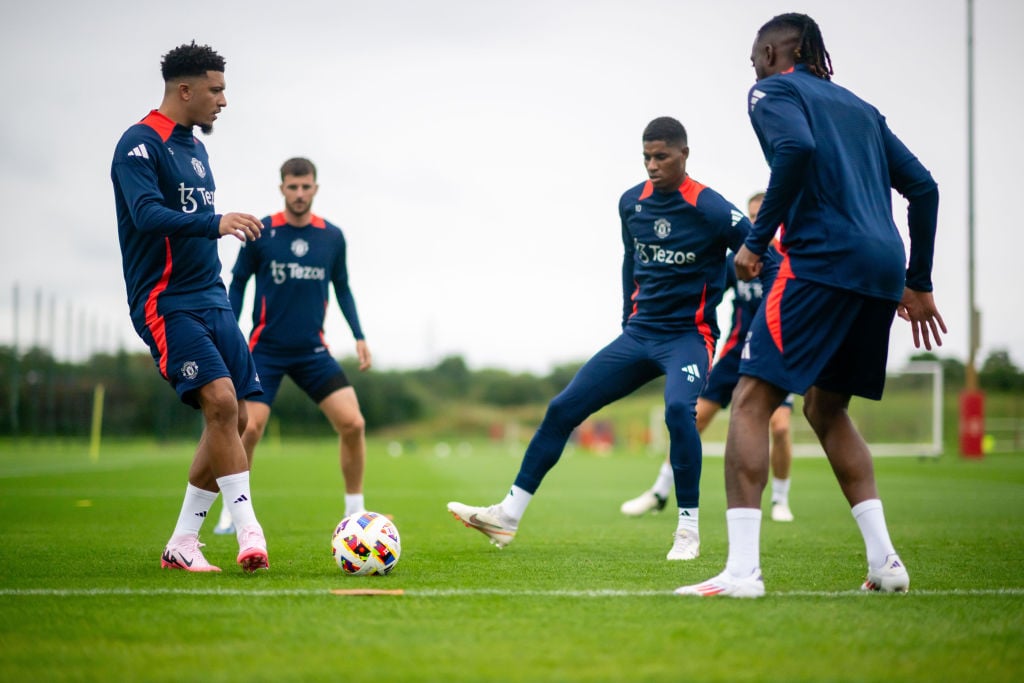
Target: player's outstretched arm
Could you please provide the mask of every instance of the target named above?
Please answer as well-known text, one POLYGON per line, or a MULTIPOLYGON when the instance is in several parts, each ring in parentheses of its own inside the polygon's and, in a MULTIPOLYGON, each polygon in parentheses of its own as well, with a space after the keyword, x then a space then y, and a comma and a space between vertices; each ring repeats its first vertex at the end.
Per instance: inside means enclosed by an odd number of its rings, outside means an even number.
POLYGON ((905 287, 903 297, 897 308, 897 315, 911 324, 915 347, 920 348, 922 340, 927 351, 932 349, 931 341, 933 338, 937 346, 943 345, 939 330, 944 334, 948 332, 941 315, 935 305, 932 293, 913 290, 905 287))
POLYGON ((261 221, 253 215, 242 213, 227 213, 222 216, 219 225, 219 234, 222 236, 230 235, 235 237, 240 241, 255 240, 260 237, 263 227, 261 221))

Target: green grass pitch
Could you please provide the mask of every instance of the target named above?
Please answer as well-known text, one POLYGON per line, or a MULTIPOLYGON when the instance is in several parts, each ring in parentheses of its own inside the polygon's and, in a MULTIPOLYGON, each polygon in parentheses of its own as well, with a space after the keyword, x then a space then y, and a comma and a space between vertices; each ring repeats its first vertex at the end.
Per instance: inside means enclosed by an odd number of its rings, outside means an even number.
POLYGON ((673 588, 710 577, 724 567, 726 544, 721 457, 704 460, 701 558, 689 563, 665 561, 675 523, 671 513, 630 520, 618 512, 619 503, 649 486, 660 458, 618 449, 603 457, 571 449, 545 481, 510 547, 500 551, 448 516, 447 500, 486 505, 499 500, 515 475, 522 451, 479 442, 438 450, 429 442, 391 457, 383 440, 370 439, 366 498, 371 509, 393 514, 404 544, 398 568, 388 577, 344 577, 330 559, 329 536, 341 514, 341 481, 333 441, 285 441, 261 448, 253 474, 253 499, 269 540, 271 570, 249 577, 234 565, 234 537, 213 536, 209 519, 203 539, 208 559, 225 570, 219 575, 160 570, 158 558, 178 512, 192 445, 105 443, 98 462, 89 462, 87 443, 0 442, 0 681, 321 681, 1018 681, 1024 671, 1024 454, 991 456, 982 460, 878 458, 876 468, 890 530, 912 577, 909 595, 860 594, 864 565, 862 541, 826 463, 822 458, 796 459, 793 470, 793 524, 763 523, 762 562, 768 595, 760 600, 676 598, 673 588), (404 589, 403 596, 340 597, 329 591, 341 588, 404 589))

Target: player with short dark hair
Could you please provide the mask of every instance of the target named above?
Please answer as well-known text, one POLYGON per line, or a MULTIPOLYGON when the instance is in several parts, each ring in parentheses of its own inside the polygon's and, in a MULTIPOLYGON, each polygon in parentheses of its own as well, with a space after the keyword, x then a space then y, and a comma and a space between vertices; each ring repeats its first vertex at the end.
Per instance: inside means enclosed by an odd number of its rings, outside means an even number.
POLYGON ((622 334, 585 363, 570 383, 551 403, 523 458, 519 472, 506 498, 499 504, 481 508, 450 501, 448 510, 468 527, 478 529, 501 548, 511 542, 529 502, 548 471, 557 463, 572 431, 598 409, 629 394, 659 376, 665 375, 665 419, 670 435, 670 458, 673 468, 679 519, 669 559, 689 560, 699 556, 699 486, 701 467, 701 442, 694 422, 695 404, 705 382, 719 332, 715 311, 724 291, 726 251, 739 248, 750 226, 744 214, 713 190, 692 179, 685 170, 689 152, 685 128, 674 118, 662 117, 651 121, 642 135, 644 163, 649 179, 626 191, 618 202, 623 250, 622 277, 623 295, 622 334))
POLYGON ((123 267, 132 322, 138 334, 146 342, 162 376, 174 387, 182 401, 202 411, 205 425, 189 473, 188 484, 176 527, 161 557, 161 567, 200 572, 221 570, 207 562, 200 549, 199 530, 219 490, 229 500, 238 523, 239 565, 249 572, 269 567, 265 537, 252 506, 248 466, 240 436, 247 419, 246 400, 262 393, 253 361, 234 318, 222 280, 216 239, 227 234, 243 241, 258 239, 263 228, 255 216, 244 213, 216 214, 214 207, 215 184, 205 146, 192 134, 195 125, 208 134, 225 104, 224 60, 210 48, 192 43, 168 51, 161 64, 165 87, 162 104, 123 134, 115 149, 111 170, 123 267))
MULTIPOLYGON (((332 357, 324 336, 323 324, 329 301, 328 287, 332 284, 341 310, 355 338, 360 371, 370 369, 373 359, 364 337, 348 278, 346 241, 340 228, 312 213, 313 200, 318 191, 315 165, 306 158, 291 158, 282 165, 280 190, 286 203, 283 211, 262 219, 263 238, 243 246, 233 268, 229 296, 236 319, 240 316, 247 282, 254 276, 256 281, 252 323, 249 345, 265 391, 249 403, 249 420, 242 438, 251 468, 257 442, 262 438, 280 383, 287 374, 319 407, 339 435, 341 469, 345 483, 345 516, 365 510, 363 487, 365 463, 365 422, 354 390, 338 362, 332 357)), ((233 527, 227 505, 214 532, 230 533, 233 527)))
POLYGON ((758 218, 734 260, 738 278, 748 280, 758 274, 764 252, 780 224, 783 260, 775 283, 753 323, 740 366, 741 377, 734 394, 725 457, 729 554, 724 572, 706 582, 676 589, 681 595, 755 597, 765 594, 760 565, 760 500, 768 470, 768 418, 789 392, 804 394, 804 412, 828 458, 865 542, 868 568, 862 590, 901 592, 909 589, 909 575, 890 538, 876 484, 869 449, 846 412, 852 395, 879 400, 884 387, 890 328, 896 312, 911 323, 915 345, 939 343, 946 327, 933 301, 931 275, 939 191, 930 173, 892 132, 878 109, 831 81, 832 65, 818 26, 809 16, 794 13, 776 16, 759 29, 750 55, 757 81, 749 93, 749 117, 772 173, 758 218), (891 188, 908 198, 909 260, 892 216, 891 188))
MULTIPOLYGON (((739 380, 739 369, 741 352, 752 320, 763 300, 762 281, 744 282, 736 279, 732 254, 729 254, 726 266, 726 288, 733 290, 733 311, 730 330, 717 359, 713 365, 706 385, 697 401, 696 424, 698 432, 702 434, 718 412, 730 404, 733 392, 739 380)), ((774 521, 791 522, 794 518, 789 505, 790 475, 792 459, 792 443, 790 431, 790 421, 794 398, 790 395, 772 414, 770 422, 771 444, 771 516, 774 521)), ((620 507, 621 512, 629 516, 640 516, 664 509, 673 485, 673 474, 670 462, 667 457, 660 468, 652 487, 635 498, 625 501, 620 507)), ((758 192, 748 199, 748 218, 755 222, 764 196, 764 192, 758 192)))

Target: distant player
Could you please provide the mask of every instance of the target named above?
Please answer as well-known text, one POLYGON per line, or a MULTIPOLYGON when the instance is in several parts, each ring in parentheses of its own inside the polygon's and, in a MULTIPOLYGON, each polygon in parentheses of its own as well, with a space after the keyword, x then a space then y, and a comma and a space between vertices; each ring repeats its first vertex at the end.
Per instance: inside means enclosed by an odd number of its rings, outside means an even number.
MULTIPOLYGON (((702 434, 716 414, 730 403, 733 391, 739 379, 740 356, 753 316, 762 303, 762 285, 761 281, 741 282, 736 277, 731 253, 726 264, 727 288, 734 289, 732 326, 718 359, 712 367, 708 382, 697 403, 696 425, 698 432, 702 434)), ((774 521, 789 522, 794 520, 789 504, 790 474, 792 459, 792 447, 790 431, 790 420, 793 403, 790 395, 772 414, 770 427, 771 437, 771 466, 774 475, 771 482, 771 514, 774 521)), ((623 503, 620 509, 622 513, 631 516, 639 516, 664 509, 673 484, 673 474, 670 461, 666 458, 652 487, 637 497, 623 503)), ((764 192, 753 195, 748 201, 748 217, 754 222, 764 196, 764 192)))
MULTIPOLYGON (((264 392, 249 403, 249 420, 242 438, 251 468, 257 442, 262 438, 281 381, 286 374, 317 404, 340 437, 340 465, 345 484, 345 516, 364 510, 365 422, 355 393, 341 367, 331 354, 324 337, 323 324, 329 301, 328 285, 333 285, 338 303, 356 341, 360 371, 371 368, 372 357, 362 330, 348 277, 346 242, 341 229, 312 213, 313 200, 318 191, 315 165, 306 158, 291 158, 280 169, 284 211, 262 219, 263 239, 243 246, 233 267, 229 296, 235 316, 240 316, 247 282, 254 276, 256 281, 250 346, 264 392)), ((234 527, 226 505, 214 532, 230 533, 234 527)))
POLYGON ((763 254, 781 223, 783 261, 776 281, 752 325, 740 368, 741 378, 734 394, 725 458, 729 554, 724 572, 703 583, 677 588, 678 595, 756 597, 765 594, 760 565, 760 501, 768 470, 768 418, 789 392, 804 394, 804 411, 827 456, 865 542, 868 569, 862 590, 895 592, 909 590, 908 573, 890 538, 875 480, 870 451, 846 412, 852 395, 879 400, 883 394, 890 328, 896 311, 911 324, 915 345, 939 343, 946 328, 932 298, 931 272, 939 193, 931 174, 890 130, 885 119, 873 106, 831 82, 831 60, 816 22, 806 15, 791 13, 776 16, 759 29, 750 55, 757 81, 748 94, 748 113, 772 173, 757 222, 734 259, 738 278, 748 281, 760 271, 763 254), (892 216, 891 188, 909 199, 910 262, 892 216))
POLYGON ((556 464, 572 431, 594 412, 660 376, 666 375, 664 399, 679 518, 669 559, 691 560, 699 556, 699 485, 701 469, 701 443, 695 424, 695 405, 706 380, 718 335, 715 311, 724 291, 726 253, 740 246, 751 224, 742 213, 714 191, 686 175, 686 163, 689 151, 686 132, 680 121, 665 116, 651 121, 642 134, 643 154, 648 180, 623 193, 619 203, 623 249, 622 279, 623 293, 622 334, 592 357, 549 405, 545 417, 527 449, 515 481, 502 503, 483 508, 450 501, 447 509, 464 524, 485 534, 500 548, 511 542, 530 500, 548 471, 556 464))
POLYGON ((219 490, 229 502, 237 525, 238 563, 246 572, 269 567, 265 537, 253 509, 247 461, 240 436, 247 419, 246 400, 262 393, 253 361, 231 310, 222 279, 216 239, 229 234, 243 241, 258 239, 263 228, 255 216, 242 213, 216 214, 214 208, 215 184, 205 146, 192 134, 195 125, 208 135, 219 112, 226 106, 223 58, 210 48, 193 43, 175 48, 164 55, 161 67, 165 88, 162 105, 124 133, 116 147, 111 169, 122 259, 132 323, 142 339, 147 343, 161 375, 174 387, 182 401, 202 411, 205 425, 189 473, 185 496, 176 527, 161 556, 161 567, 198 572, 221 570, 207 562, 200 549, 199 531, 219 490))

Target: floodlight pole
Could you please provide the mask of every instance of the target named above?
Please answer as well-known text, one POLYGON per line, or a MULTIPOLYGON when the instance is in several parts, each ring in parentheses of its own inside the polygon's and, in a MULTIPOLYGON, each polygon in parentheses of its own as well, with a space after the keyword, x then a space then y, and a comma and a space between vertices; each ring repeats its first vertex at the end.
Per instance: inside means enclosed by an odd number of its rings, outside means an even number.
POLYGON ((968 239, 968 308, 969 347, 964 390, 960 397, 960 451, 963 456, 973 458, 983 457, 984 447, 984 393, 980 390, 976 366, 976 358, 980 340, 980 313, 976 307, 975 280, 975 234, 974 112, 974 0, 966 0, 967 8, 967 173, 968 207, 967 225, 968 239))
POLYGON ((976 366, 978 348, 980 340, 979 320, 980 314, 976 306, 975 275, 975 186, 974 159, 975 155, 974 144, 974 21, 973 0, 967 0, 967 191, 968 210, 967 222, 968 244, 968 260, 969 352, 966 373, 966 390, 971 391, 978 391, 978 380, 976 366))

